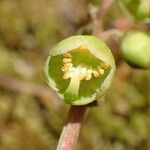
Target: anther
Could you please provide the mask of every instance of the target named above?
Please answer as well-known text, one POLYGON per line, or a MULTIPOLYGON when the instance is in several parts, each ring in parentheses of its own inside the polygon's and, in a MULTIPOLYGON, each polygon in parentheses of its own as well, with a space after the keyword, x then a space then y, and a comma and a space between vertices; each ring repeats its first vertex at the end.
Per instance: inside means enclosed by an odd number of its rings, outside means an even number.
POLYGON ((65 63, 69 63, 73 60, 70 58, 64 58, 63 61, 65 63))
POLYGON ((75 68, 70 66, 63 66, 62 69, 63 73, 64 72, 70 71, 68 72, 74 71, 75 68))
POLYGON ((106 69, 110 66, 109 65, 105 63, 101 63, 100 66, 102 69, 106 69))
POLYGON ((86 47, 82 45, 83 46, 79 46, 78 49, 83 51, 87 49, 86 47))
POLYGON ((71 58, 73 56, 69 53, 64 53, 63 56, 69 58, 71 58))
POLYGON ((70 67, 66 66, 63 66, 62 69, 63 73, 64 72, 68 71, 70 67))
POLYGON ((103 75, 104 73, 104 69, 103 69, 100 67, 98 67, 98 69, 99 73, 103 75))
POLYGON ((96 76, 96 78, 99 77, 100 74, 99 73, 95 68, 93 71, 92 69, 92 72, 95 78, 96 76))
POLYGON ((63 76, 64 79, 68 79, 72 77, 73 76, 73 72, 66 72, 63 76))
POLYGON ((64 63, 64 66, 69 67, 73 67, 73 64, 71 63, 64 63))
POLYGON ((88 69, 86 73, 85 80, 90 80, 92 76, 92 69, 90 69, 92 68, 88 69))

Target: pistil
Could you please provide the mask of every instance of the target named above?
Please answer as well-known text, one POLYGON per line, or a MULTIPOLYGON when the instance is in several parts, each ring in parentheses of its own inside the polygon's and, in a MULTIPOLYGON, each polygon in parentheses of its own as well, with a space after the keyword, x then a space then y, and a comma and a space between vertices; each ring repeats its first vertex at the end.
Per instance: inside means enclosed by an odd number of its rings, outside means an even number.
MULTIPOLYGON (((73 76, 72 74, 71 79, 69 85, 64 94, 65 100, 68 101, 75 101, 78 97, 79 90, 80 84, 80 70, 81 69, 77 68, 73 71, 73 76)), ((70 76, 69 77, 70 79, 70 76)))

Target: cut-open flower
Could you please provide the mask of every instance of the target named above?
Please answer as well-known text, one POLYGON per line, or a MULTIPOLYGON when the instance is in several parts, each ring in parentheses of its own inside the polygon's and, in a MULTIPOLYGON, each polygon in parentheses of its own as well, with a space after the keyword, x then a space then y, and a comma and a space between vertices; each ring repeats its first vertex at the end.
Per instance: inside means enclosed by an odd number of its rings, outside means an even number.
POLYGON ((111 52, 107 46, 99 39, 93 36, 83 36, 79 35, 77 36, 73 36, 61 41, 55 46, 51 50, 48 58, 45 65, 44 71, 44 75, 47 82, 58 94, 64 101, 73 105, 82 105, 87 104, 99 98, 104 95, 111 85, 114 74, 115 68, 115 64, 114 59, 111 52))

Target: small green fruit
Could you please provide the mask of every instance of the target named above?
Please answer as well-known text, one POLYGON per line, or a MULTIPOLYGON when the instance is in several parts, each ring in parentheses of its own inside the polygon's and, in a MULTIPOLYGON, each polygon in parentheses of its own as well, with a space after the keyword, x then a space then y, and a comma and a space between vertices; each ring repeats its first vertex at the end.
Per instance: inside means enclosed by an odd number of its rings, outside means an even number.
POLYGON ((111 85, 114 74, 115 68, 115 64, 114 59, 110 50, 100 39, 93 36, 83 36, 79 35, 77 36, 73 36, 63 40, 53 47, 50 52, 44 68, 44 75, 47 82, 51 88, 55 90, 60 97, 66 102, 73 105, 82 105, 87 104, 99 98, 104 95, 111 85))
POLYGON ((141 68, 150 68, 150 36, 149 36, 142 32, 135 31, 131 31, 126 34, 125 35, 122 40, 121 46, 121 50, 123 58, 130 64, 133 66, 141 68))

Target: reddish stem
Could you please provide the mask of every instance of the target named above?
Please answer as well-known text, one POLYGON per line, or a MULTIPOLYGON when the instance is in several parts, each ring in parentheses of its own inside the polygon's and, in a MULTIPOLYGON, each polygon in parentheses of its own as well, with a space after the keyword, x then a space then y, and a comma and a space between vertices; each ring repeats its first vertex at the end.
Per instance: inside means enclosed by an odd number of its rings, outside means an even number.
POLYGON ((84 118, 87 107, 87 105, 85 106, 71 106, 70 113, 69 111, 69 116, 67 124, 63 127, 63 130, 61 134, 57 148, 57 150, 74 150, 77 142, 77 139, 79 135, 81 124, 81 122, 83 119, 84 118))
POLYGON ((103 18, 105 14, 106 14, 108 10, 111 6, 113 4, 114 0, 103 0, 101 5, 99 7, 97 11, 91 14, 93 25, 93 32, 92 34, 99 37, 103 31, 103 18))

